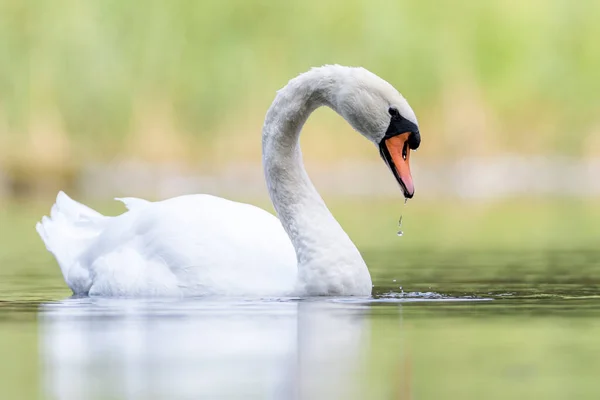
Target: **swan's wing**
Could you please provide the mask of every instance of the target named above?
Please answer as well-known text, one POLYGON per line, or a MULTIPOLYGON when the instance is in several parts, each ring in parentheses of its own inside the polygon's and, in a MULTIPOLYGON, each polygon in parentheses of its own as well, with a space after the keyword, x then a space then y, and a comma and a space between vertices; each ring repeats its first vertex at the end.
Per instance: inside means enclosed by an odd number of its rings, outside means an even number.
MULTIPOLYGON (((290 241, 277 218, 265 211, 253 206, 206 195, 189 195, 158 202, 148 202, 137 199, 124 200, 130 210, 116 217, 105 217, 101 225, 95 226, 94 236, 85 243, 84 250, 69 263, 82 269, 88 278, 85 286, 73 285, 69 273, 64 278, 75 293, 114 296, 200 295, 208 294, 231 295, 280 295, 292 291, 296 275, 296 256, 290 241)), ((56 235, 67 247, 76 241, 71 237, 56 235)))

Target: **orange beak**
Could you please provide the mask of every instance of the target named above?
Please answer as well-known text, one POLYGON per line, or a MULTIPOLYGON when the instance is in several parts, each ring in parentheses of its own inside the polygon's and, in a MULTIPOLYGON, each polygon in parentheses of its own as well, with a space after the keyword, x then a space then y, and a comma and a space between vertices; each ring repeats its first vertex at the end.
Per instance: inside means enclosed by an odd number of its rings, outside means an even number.
POLYGON ((408 142, 411 132, 407 132, 391 137, 382 141, 380 145, 380 151, 384 160, 396 178, 403 191, 405 198, 412 198, 414 194, 414 186, 411 174, 409 161, 410 159, 410 148, 408 142))

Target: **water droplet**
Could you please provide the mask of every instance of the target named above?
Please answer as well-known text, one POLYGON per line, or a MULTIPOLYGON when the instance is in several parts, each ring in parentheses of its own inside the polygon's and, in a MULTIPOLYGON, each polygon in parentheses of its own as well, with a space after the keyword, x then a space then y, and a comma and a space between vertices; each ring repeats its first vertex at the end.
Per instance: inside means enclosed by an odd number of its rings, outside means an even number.
POLYGON ((396 279, 393 279, 393 282, 396 282, 396 279))
POLYGON ((402 221, 403 217, 401 214, 398 223, 398 229, 399 229, 397 233, 398 236, 403 236, 402 225, 402 221))

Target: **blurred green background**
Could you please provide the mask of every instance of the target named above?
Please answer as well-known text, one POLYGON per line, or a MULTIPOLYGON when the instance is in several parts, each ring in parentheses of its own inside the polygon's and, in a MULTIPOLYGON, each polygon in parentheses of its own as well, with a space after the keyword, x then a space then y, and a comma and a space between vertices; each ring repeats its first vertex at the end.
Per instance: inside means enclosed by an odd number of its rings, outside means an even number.
MULTIPOLYGON (((108 200, 125 195, 156 199, 188 192, 210 192, 270 208, 261 173, 260 134, 263 118, 276 92, 291 78, 315 66, 334 63, 365 67, 390 82, 406 97, 418 116, 424 143, 412 157, 417 197, 403 208, 399 190, 374 149, 331 110, 318 110, 308 122, 301 141, 307 167, 333 212, 363 253, 378 288, 435 291, 453 294, 506 292, 592 294, 600 287, 600 91, 600 0, 323 1, 165 0, 0 0, 0 307, 6 311, 0 330, 0 344, 15 361, 2 386, 10 398, 28 388, 31 399, 41 390, 30 383, 37 361, 35 314, 38 302, 69 296, 58 267, 37 236, 33 224, 48 211, 60 189, 108 214, 120 213, 123 207, 108 200), (404 238, 395 235, 399 213, 404 213, 404 238)), ((504 319, 454 318, 438 307, 433 316, 415 307, 413 327, 408 329, 417 349, 415 393, 443 394, 451 389, 467 398, 481 398, 485 387, 500 387, 508 379, 497 371, 520 357, 537 373, 519 383, 510 394, 547 394, 561 399, 577 388, 591 396, 596 381, 579 370, 593 346, 594 318, 580 321, 591 330, 564 328, 574 323, 571 316, 533 320, 517 306, 504 319), (498 352, 488 351, 509 341, 516 353, 498 352), (575 357, 551 351, 575 346, 575 357), (430 336, 448 328, 452 336, 430 336)), ((374 391, 379 390, 397 323, 374 315, 373 337, 386 339, 374 347, 370 363, 374 391)), ((492 308, 480 312, 490 317, 499 312, 492 308)))
MULTIPOLYGON (((260 133, 264 115, 277 90, 291 78, 313 66, 334 63, 364 66, 391 82, 408 98, 420 121, 424 143, 412 159, 417 195, 405 219, 408 228, 414 223, 415 241, 434 245, 461 237, 491 244, 510 242, 527 247, 585 247, 597 241, 600 183, 600 46, 595 45, 600 33, 600 2, 592 0, 470 1, 240 1, 149 1, 1 0, 0 5, 0 183, 1 227, 11 218, 28 221, 23 230, 36 241, 31 225, 50 205, 60 188, 79 200, 95 202, 102 212, 122 210, 105 202, 113 197, 125 195, 155 199, 191 192, 208 192, 269 206, 261 172, 260 133), (459 209, 460 220, 447 213, 459 209)), ((370 202, 379 201, 380 216, 386 215, 385 232, 392 231, 400 208, 400 193, 375 150, 330 110, 321 109, 308 121, 302 141, 307 166, 319 189, 360 244, 390 242, 374 239, 382 230, 370 202)))
MULTIPOLYGON (((35 178, 21 176, 44 173, 69 177, 85 164, 115 160, 120 157, 157 162, 220 164, 243 160, 259 163, 259 134, 264 115, 275 93, 287 80, 312 67, 330 63, 364 66, 390 81, 407 97, 419 117, 425 143, 418 158, 423 162, 512 153, 528 155, 563 155, 585 158, 600 156, 600 46, 595 45, 600 34, 600 2, 593 0, 469 1, 331 1, 309 0, 290 2, 262 1, 149 1, 3 0, 0 6, 0 165, 11 182, 35 178)), ((327 131, 324 135, 305 134, 306 157, 328 163, 338 160, 375 159, 377 155, 333 113, 321 112, 309 125, 310 131, 327 131), (348 143, 339 148, 339 136, 348 143)))
MULTIPOLYGON (((264 115, 277 90, 291 78, 313 66, 334 63, 364 66, 388 80, 406 96, 419 118, 424 143, 412 159, 417 196, 403 209, 400 192, 374 149, 331 110, 319 109, 308 123, 301 139, 307 167, 335 214, 361 249, 415 251, 428 248, 452 251, 471 249, 595 249, 600 239, 600 48, 595 43, 600 34, 600 1, 533 0, 529 1, 296 1, 149 1, 1 0, 0 7, 0 232, 6 245, 0 251, 5 260, 27 250, 50 262, 32 226, 48 210, 58 189, 113 215, 123 208, 109 202, 112 197, 128 195, 157 199, 185 193, 207 192, 270 207, 261 171, 260 134, 264 115), (399 214, 403 211, 406 236, 399 240, 394 235, 399 214)), ((2 262, 2 268, 9 271, 13 262, 2 262)))

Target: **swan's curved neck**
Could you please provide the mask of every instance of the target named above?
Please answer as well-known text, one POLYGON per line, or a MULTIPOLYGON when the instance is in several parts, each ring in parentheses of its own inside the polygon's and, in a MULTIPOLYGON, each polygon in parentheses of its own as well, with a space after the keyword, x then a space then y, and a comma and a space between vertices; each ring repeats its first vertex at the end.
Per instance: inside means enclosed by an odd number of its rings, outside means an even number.
POLYGON ((295 248, 298 261, 298 288, 300 292, 316 295, 346 294, 367 295, 371 293, 371 280, 366 266, 358 250, 330 212, 305 171, 299 144, 300 132, 309 115, 317 108, 324 105, 337 111, 335 96, 343 84, 343 77, 325 69, 315 69, 290 81, 287 86, 280 90, 267 114, 263 130, 263 163, 269 194, 280 219, 295 248))

